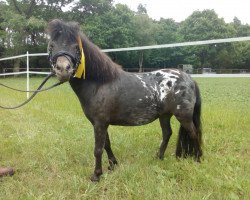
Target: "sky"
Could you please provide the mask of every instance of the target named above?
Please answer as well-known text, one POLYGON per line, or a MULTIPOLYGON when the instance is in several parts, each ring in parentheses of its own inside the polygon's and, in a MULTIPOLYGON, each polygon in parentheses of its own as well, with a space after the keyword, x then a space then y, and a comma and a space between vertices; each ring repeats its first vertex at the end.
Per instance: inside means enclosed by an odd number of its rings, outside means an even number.
POLYGON ((114 0, 115 4, 118 3, 127 4, 130 9, 136 11, 139 4, 140 3, 147 6, 146 7, 149 16, 154 19, 158 20, 162 17, 163 18, 171 18, 178 22, 185 20, 189 16, 193 13, 193 11, 197 10, 201 11, 205 9, 214 9, 220 18, 224 18, 227 23, 232 22, 235 16, 240 19, 243 24, 250 24, 250 0, 114 0))

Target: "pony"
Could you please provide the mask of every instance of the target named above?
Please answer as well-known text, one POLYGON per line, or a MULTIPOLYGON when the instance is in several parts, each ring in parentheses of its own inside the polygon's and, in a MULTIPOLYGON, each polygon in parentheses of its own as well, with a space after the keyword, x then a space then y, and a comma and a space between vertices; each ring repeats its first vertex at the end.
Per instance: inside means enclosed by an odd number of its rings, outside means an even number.
POLYGON ((49 22, 47 30, 50 39, 48 43, 48 51, 50 63, 59 81, 64 82, 68 81, 79 100, 84 114, 94 127, 95 146, 94 150, 95 162, 94 174, 90 177, 92 181, 99 181, 102 173, 102 155, 105 148, 109 162, 109 168, 111 171, 118 162, 112 150, 108 132, 109 125, 136 126, 147 124, 159 119, 160 124, 162 131, 162 141, 157 156, 162 160, 172 132, 170 121, 171 117, 175 116, 180 123, 180 127, 176 149, 176 158, 191 156, 199 162, 202 155, 201 102, 201 97, 198 85, 189 75, 177 69, 165 69, 144 73, 130 73, 123 70, 121 66, 113 62, 111 59, 86 37, 76 22, 66 22, 56 19, 49 22))

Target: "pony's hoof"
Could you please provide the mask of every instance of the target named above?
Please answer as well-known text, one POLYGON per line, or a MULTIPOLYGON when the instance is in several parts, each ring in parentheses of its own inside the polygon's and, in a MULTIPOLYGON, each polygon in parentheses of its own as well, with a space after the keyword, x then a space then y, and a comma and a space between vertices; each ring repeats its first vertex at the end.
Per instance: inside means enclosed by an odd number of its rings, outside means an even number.
POLYGON ((118 165, 118 162, 115 160, 111 161, 113 160, 109 160, 109 163, 108 170, 113 171, 115 167, 115 165, 118 165))
POLYGON ((200 157, 196 157, 195 160, 196 162, 201 163, 201 161, 200 157))
POLYGON ((175 156, 176 156, 177 159, 181 159, 179 158, 183 157, 183 153, 181 152, 176 152, 175 156))
POLYGON ((92 182, 99 182, 100 180, 100 176, 98 176, 95 174, 93 174, 90 179, 92 182))
POLYGON ((161 152, 157 152, 156 154, 156 158, 162 160, 164 159, 164 156, 159 153, 161 152))
POLYGON ((164 156, 160 155, 158 155, 157 158, 161 160, 164 160, 164 156))

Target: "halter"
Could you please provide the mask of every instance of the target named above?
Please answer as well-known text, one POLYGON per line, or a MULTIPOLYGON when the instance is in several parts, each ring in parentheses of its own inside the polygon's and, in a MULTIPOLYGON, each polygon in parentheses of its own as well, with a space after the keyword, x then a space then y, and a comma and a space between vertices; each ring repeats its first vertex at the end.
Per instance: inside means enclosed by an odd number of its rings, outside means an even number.
POLYGON ((67 58, 70 62, 73 62, 73 69, 76 70, 76 69, 80 63, 81 57, 80 50, 81 49, 77 48, 76 55, 75 57, 70 53, 66 51, 60 51, 56 53, 56 54, 52 56, 52 48, 49 49, 49 54, 48 59, 50 63, 50 64, 54 69, 55 67, 55 65, 58 57, 62 56, 67 58), (70 58, 71 60, 68 59, 70 58))
POLYGON ((50 63, 54 70, 58 56, 62 56, 66 58, 71 62, 73 62, 73 68, 75 72, 75 73, 74 77, 78 78, 82 78, 82 76, 85 80, 85 71, 86 73, 85 64, 85 57, 80 36, 78 38, 78 45, 75 56, 70 53, 66 51, 60 51, 58 52, 54 55, 52 55, 52 47, 49 48, 49 52, 48 59, 50 63))

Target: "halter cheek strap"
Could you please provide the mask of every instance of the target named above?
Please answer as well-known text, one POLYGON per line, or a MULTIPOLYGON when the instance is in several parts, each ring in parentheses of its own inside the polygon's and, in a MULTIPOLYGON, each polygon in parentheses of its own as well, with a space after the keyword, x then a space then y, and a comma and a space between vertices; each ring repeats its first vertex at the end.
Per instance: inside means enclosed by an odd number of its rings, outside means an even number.
POLYGON ((85 61, 85 57, 83 49, 82 42, 80 36, 78 38, 78 43, 80 51, 81 57, 80 62, 76 70, 76 72, 74 76, 74 77, 78 78, 82 78, 85 79, 86 75, 85 61))

